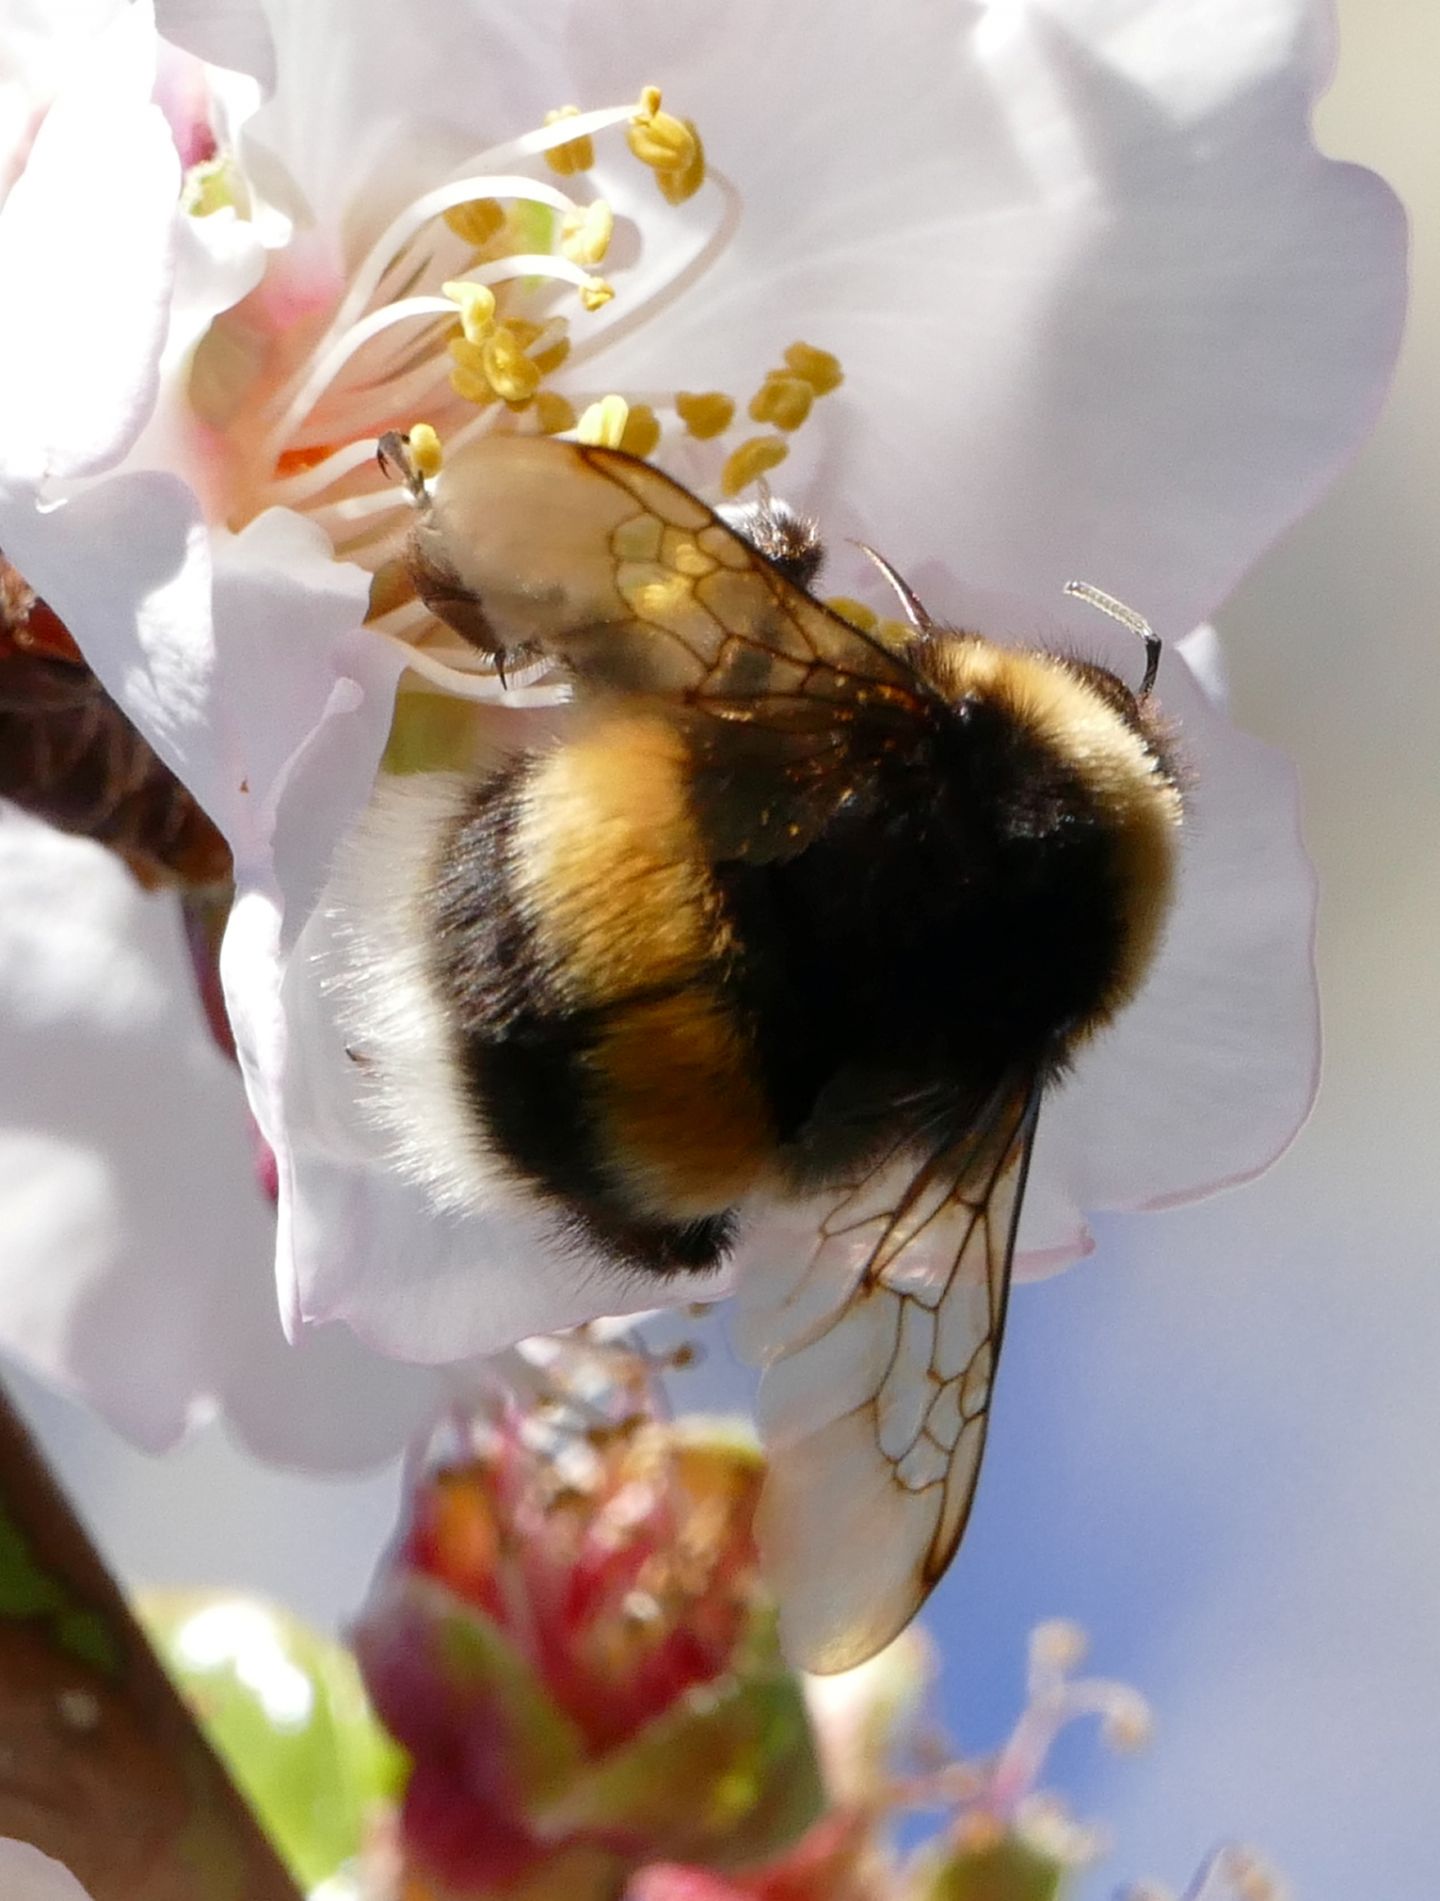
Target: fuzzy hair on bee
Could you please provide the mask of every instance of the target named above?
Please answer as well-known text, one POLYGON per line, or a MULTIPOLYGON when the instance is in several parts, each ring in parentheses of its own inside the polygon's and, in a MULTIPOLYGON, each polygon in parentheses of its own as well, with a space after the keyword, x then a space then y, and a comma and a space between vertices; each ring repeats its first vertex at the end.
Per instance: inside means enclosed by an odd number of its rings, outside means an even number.
POLYGON ((766 1368, 761 1417, 773 1464, 760 1530, 791 1655, 811 1669, 842 1670, 874 1652, 906 1623, 954 1555, 974 1496, 1028 1158, 1044 1090, 1133 997, 1155 955, 1173 885, 1182 796, 1168 738, 1149 695, 1159 643, 1129 610, 1077 588, 1148 638, 1144 686, 1074 656, 1010 648, 932 622, 894 575, 915 630, 902 650, 869 637, 804 592, 819 560, 814 528, 772 501, 724 520, 656 470, 621 453, 547 438, 492 435, 468 445, 427 481, 394 437, 382 446, 417 504, 406 560, 419 598, 499 667, 543 659, 569 679, 573 699, 555 736, 475 775, 412 775, 383 785, 336 875, 342 1021, 400 1165, 427 1183, 441 1208, 481 1209, 509 1196, 540 1210, 580 1272, 623 1286, 716 1270, 740 1248, 742 1329, 766 1368), (750 1229, 785 1237, 763 1261, 750 1258, 750 1229))

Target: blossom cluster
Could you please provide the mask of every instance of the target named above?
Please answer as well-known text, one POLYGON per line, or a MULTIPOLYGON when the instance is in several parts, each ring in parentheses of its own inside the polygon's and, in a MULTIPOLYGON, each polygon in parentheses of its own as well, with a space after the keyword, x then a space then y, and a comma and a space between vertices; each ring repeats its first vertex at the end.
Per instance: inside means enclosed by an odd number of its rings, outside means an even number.
MULTIPOLYGON (((339 1400, 364 1356, 326 1321, 407 1362, 455 1361, 586 1315, 584 1290, 522 1224, 437 1219, 356 1111, 354 1076, 322 985, 327 871, 378 770, 479 762, 543 715, 482 671, 394 580, 405 499, 375 466, 376 437, 425 419, 451 440, 494 428, 575 432, 650 455, 714 500, 767 470, 842 550, 861 537, 909 572, 938 612, 991 633, 1106 647, 1103 630, 1068 621, 1060 586, 1079 572, 1141 605, 1172 638, 1164 694, 1195 788, 1176 919, 1144 996, 1045 1108, 1021 1235, 1020 1272, 1048 1271, 1090 1249, 1086 1210, 1164 1205, 1254 1173, 1290 1139, 1314 1088, 1313 899, 1286 765, 1226 720, 1202 646, 1175 645, 1353 449, 1377 408, 1394 354, 1402 299, 1400 221, 1380 182, 1315 152, 1307 117, 1331 56, 1322 0, 1229 0, 1182 34, 1156 5, 1124 19, 1076 0, 955 12, 945 0, 909 0, 894 18, 801 4, 778 31, 764 8, 635 7, 615 33, 588 8, 552 4, 517 24, 499 8, 434 0, 401 30, 384 8, 253 0, 244 7, 101 5, 30 28, 6 89, 0 545, 66 648, 40 657, 105 691, 233 855, 235 894, 223 951, 224 996, 279 1212, 274 1254, 283 1323, 308 1352, 282 1350, 264 1298, 267 1217, 252 1184, 252 1143, 220 1065, 205 1054, 169 897, 130 894, 90 849, 5 814, 4 1081, 7 1270, 0 1333, 154 1446, 218 1402, 262 1450, 345 1464, 401 1442, 437 1401, 421 1366, 368 1373, 364 1412, 339 1400), (63 1021, 90 1050, 83 1114, 68 1069, 38 1087, 41 1038, 63 1021), (121 1076, 163 1062, 139 1130, 121 1076), (799 110, 794 81, 823 59, 825 78, 799 110)), ((14 730, 33 715, 34 627, 0 651, 14 730)), ((841 551, 832 583, 860 573, 841 551)))
MULTIPOLYGON (((567 436, 650 458, 714 505, 767 479, 825 527, 825 588, 848 617, 873 621, 852 541, 880 547, 944 618, 993 636, 1119 654, 1062 592, 1080 574, 1142 608, 1167 637, 1163 700, 1192 788, 1174 920, 1144 994, 1045 1104, 1020 1236, 1018 1272, 1052 1271, 1089 1252, 1094 1210, 1158 1208, 1248 1178, 1289 1142, 1314 1093, 1313 893, 1288 766, 1230 723, 1206 616, 1359 444, 1389 380, 1403 307, 1403 229, 1383 185, 1318 153, 1308 123, 1333 53, 1325 0, 1222 0, 1182 18, 1161 0, 845 5, 558 0, 517 12, 483 1, 95 0, 17 21, 0 100, 0 1342, 158 1448, 218 1407, 267 1456, 335 1466, 383 1458, 432 1423, 458 1374, 528 1336, 592 1318, 597 1297, 562 1249, 518 1217, 438 1214, 359 1109, 355 1062, 328 987, 334 863, 381 775, 485 767, 566 718, 553 681, 504 678, 432 616, 397 560, 410 504, 376 452, 398 430, 422 459, 495 430, 567 436)), ((397 1742, 359 1750, 384 1819, 369 1860, 417 1894, 607 1895, 654 1901, 1051 1897, 1092 1843, 1036 1791, 1049 1737, 1079 1709, 1139 1731, 1129 1693, 1081 1678, 1071 1632, 1037 1638, 1027 1711, 993 1760, 897 1762, 930 1668, 915 1640, 810 1708, 780 1654, 749 1527, 762 1464, 733 1434, 534 1408, 512 1394, 422 1482, 355 1642, 376 1706, 397 1742), (892 1849, 893 1816, 930 1801, 948 1821, 918 1859, 892 1849)), ((76 1898, 75 1883, 24 1846, 0 1844, 8 1893, 76 1898)), ((1203 1870, 1191 1894, 1265 1893, 1263 1870, 1232 1852, 1203 1870)), ((796 1211, 753 1210, 741 1262, 793 1244, 796 1211)), ((233 1627, 180 1616, 191 1667, 233 1627)), ((724 1291, 677 1276, 676 1300, 724 1291)))

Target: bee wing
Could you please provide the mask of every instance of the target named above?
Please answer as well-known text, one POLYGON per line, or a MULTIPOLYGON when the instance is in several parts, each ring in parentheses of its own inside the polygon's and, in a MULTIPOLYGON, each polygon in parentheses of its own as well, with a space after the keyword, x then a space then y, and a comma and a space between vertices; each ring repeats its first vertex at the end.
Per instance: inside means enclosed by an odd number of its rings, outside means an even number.
POLYGON ((893 1153, 828 1203, 822 1223, 783 1265, 747 1258, 741 1267, 742 1346, 766 1367, 758 1410, 772 1466, 760 1512, 759 1537, 768 1575, 779 1595, 786 1652, 804 1668, 826 1674, 855 1666, 884 1646, 910 1621, 950 1563, 968 1521, 985 1440, 989 1398, 1002 1338, 1014 1240, 1036 1120, 1038 1085, 1001 1091, 966 1140, 915 1166, 913 1153, 893 1153))
POLYGON ((550 656, 571 674, 579 698, 599 692, 644 697, 684 720, 695 748, 701 811, 722 829, 711 848, 752 857, 799 849, 852 791, 856 773, 887 746, 904 741, 931 712, 930 696, 906 661, 808 596, 695 497, 655 469, 620 452, 547 438, 496 434, 467 445, 450 460, 422 505, 409 552, 417 587, 437 615, 497 658, 550 656))

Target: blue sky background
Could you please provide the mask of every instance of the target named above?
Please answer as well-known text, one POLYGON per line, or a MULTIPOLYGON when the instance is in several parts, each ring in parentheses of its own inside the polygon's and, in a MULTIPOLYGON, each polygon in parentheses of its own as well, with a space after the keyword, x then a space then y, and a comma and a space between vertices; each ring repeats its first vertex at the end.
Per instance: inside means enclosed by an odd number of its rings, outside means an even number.
MULTIPOLYGON (((1096 1669, 1135 1682, 1155 1705, 1158 1735, 1142 1758, 1113 1758, 1086 1732, 1061 1747, 1055 1777, 1081 1812, 1113 1823, 1117 1851, 1084 1889, 1089 1901, 1142 1874, 1181 1885, 1216 1838, 1239 1834, 1264 1847, 1309 1901, 1430 1901, 1440 1887, 1440 1277, 1436 1142, 1440 1087, 1440 775, 1440 555, 1435 523, 1440 484, 1440 182, 1433 163, 1433 75, 1440 70, 1440 15, 1406 0, 1344 0, 1341 77, 1320 121, 1330 149, 1378 165, 1417 216, 1416 303, 1402 376, 1383 426, 1358 467, 1252 578, 1223 618, 1238 717, 1301 762, 1309 839, 1322 871, 1327 1067, 1320 1109, 1292 1153, 1262 1182, 1199 1209, 1105 1223, 1095 1259, 1063 1278, 1016 1294, 982 1495, 962 1556, 936 1597, 931 1623, 945 1650, 944 1712, 967 1748, 990 1747, 1014 1717, 1029 1627, 1062 1613, 1089 1627, 1096 1669)), ((252 1583, 327 1621, 355 1602, 393 1516, 394 1474, 340 1486, 264 1474, 208 1432, 169 1461, 146 1461, 77 1409, 25 1385, 22 1393, 113 1560, 132 1580, 252 1583)))

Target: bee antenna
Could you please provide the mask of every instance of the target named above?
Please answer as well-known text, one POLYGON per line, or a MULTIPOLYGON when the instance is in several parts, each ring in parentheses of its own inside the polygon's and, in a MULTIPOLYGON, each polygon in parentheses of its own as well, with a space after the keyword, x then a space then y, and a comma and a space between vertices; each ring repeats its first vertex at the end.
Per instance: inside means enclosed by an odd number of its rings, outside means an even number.
POLYGON ((1155 682, 1162 650, 1162 642, 1147 620, 1116 598, 1090 584, 1070 580, 1064 587, 1064 593, 1087 603, 1139 636, 1145 642, 1146 662, 1144 674, 1137 698, 1143 700, 1148 696, 1155 682))
POLYGON ((934 621, 912 588, 889 562, 870 546, 862 542, 851 543, 870 559, 896 594, 912 627, 921 635, 928 635, 933 631, 934 621))

